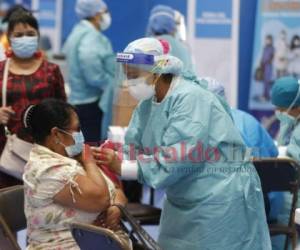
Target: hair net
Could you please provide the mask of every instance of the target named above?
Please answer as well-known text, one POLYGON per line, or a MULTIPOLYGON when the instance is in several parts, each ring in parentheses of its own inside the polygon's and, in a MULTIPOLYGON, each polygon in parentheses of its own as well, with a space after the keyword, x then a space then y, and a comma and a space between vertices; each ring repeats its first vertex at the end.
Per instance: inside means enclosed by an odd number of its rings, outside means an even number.
POLYGON ((274 105, 278 107, 287 108, 291 107, 291 108, 300 106, 300 80, 290 76, 286 77, 283 77, 276 80, 272 88, 271 93, 271 100, 274 105))
POLYGON ((165 34, 169 34, 175 31, 176 27, 175 14, 175 10, 168 6, 162 5, 156 5, 152 10, 150 14, 149 22, 148 23, 148 32, 147 30, 148 35, 155 35, 157 34, 161 35, 165 34))
POLYGON ((131 43, 125 48, 124 53, 134 53, 139 54, 154 55, 154 65, 148 65, 140 64, 136 66, 150 72, 160 74, 168 74, 168 73, 177 75, 181 73, 183 66, 181 60, 176 57, 172 56, 168 54, 169 46, 166 45, 167 41, 163 40, 159 40, 155 38, 143 38, 136 40, 131 43))
POLYGON ((95 16, 98 13, 106 9, 107 7, 106 3, 104 1, 100 0, 77 0, 75 10, 78 16, 82 19, 95 16))
POLYGON ((226 99, 225 90, 225 89, 222 83, 221 83, 215 79, 210 77, 205 77, 201 79, 204 80, 208 83, 207 89, 223 98, 226 99))

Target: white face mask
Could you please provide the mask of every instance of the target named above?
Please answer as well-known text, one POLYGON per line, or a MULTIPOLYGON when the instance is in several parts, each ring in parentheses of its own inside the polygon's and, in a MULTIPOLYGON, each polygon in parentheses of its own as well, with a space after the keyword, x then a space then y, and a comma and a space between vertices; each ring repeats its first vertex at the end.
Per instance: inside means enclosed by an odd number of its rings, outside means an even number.
POLYGON ((154 97, 155 92, 154 87, 155 89, 155 85, 151 85, 147 84, 146 79, 146 77, 138 77, 140 78, 132 79, 131 79, 127 81, 129 90, 129 93, 136 99, 140 101, 141 100, 143 100, 151 98, 153 95, 154 97))
POLYGON ((100 22, 100 25, 101 31, 107 30, 110 27, 111 23, 112 19, 111 21, 111 17, 110 13, 106 12, 107 13, 102 14, 102 18, 100 22))

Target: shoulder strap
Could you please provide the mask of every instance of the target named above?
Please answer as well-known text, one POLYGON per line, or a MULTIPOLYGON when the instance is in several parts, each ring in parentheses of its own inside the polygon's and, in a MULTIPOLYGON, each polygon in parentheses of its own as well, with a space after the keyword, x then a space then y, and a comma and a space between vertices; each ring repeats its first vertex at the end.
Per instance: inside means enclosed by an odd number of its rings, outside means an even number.
POLYGON ((2 87, 2 107, 6 107, 7 105, 7 85, 8 79, 9 67, 10 59, 8 58, 5 63, 3 76, 2 87))

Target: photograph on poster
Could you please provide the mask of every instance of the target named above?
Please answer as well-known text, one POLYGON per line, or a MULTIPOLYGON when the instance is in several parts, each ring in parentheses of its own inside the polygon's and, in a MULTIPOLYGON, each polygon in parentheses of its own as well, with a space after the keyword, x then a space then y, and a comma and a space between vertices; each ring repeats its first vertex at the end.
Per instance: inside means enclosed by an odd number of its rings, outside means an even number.
POLYGON ((277 78, 288 75, 292 75, 300 78, 300 0, 295 1, 283 2, 264 0, 260 0, 257 10, 257 15, 254 46, 250 93, 249 108, 253 110, 272 110, 273 107, 270 101, 270 93, 272 85, 277 78))

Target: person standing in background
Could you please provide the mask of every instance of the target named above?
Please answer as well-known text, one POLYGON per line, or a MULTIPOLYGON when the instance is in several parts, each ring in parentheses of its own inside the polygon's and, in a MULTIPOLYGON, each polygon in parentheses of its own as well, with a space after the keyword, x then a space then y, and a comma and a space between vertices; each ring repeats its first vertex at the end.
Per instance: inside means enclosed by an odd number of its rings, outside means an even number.
POLYGON ((289 60, 288 72, 295 77, 298 78, 300 77, 300 39, 299 35, 294 35, 292 39, 290 47, 289 60))
POLYGON ((180 59, 183 63, 185 69, 194 72, 195 68, 192 62, 192 56, 187 46, 179 37, 179 30, 180 23, 177 23, 181 20, 175 20, 178 15, 175 10, 168 6, 162 5, 156 5, 151 11, 148 23, 147 36, 155 37, 158 39, 163 39, 168 41, 170 45, 170 54, 180 59))
POLYGON ((273 44, 273 38, 271 35, 267 35, 265 39, 265 44, 261 61, 261 67, 263 71, 263 76, 264 92, 262 97, 262 101, 269 101, 270 99, 270 92, 273 76, 273 63, 275 50, 273 44))
MULTIPOLYGON (((58 66, 45 60, 38 46, 40 37, 38 22, 34 16, 26 9, 18 9, 13 12, 9 18, 7 34, 11 49, 7 53, 7 57, 10 58, 9 70, 7 84, 7 105, 0 108, 0 152, 1 154, 6 143, 6 138, 4 126, 5 124, 11 133, 16 134, 19 138, 32 143, 32 138, 25 130, 22 124, 22 120, 21 115, 26 106, 37 104, 46 98, 53 98, 66 101, 66 97, 64 87, 64 80, 58 66)), ((0 188, 16 184, 17 180, 5 174, 0 171, 0 188)), ((4 70, 7 60, 0 62, 0 91, 2 89, 4 70)))
POLYGON ((102 32, 110 27, 111 21, 111 17, 105 2, 101 0, 77 0, 76 7, 76 14, 82 19, 74 28, 68 38, 64 46, 63 51, 65 53, 69 72, 69 83, 70 91, 69 102, 74 105, 77 109, 83 133, 87 142, 93 143, 98 142, 106 137, 107 129, 111 119, 111 113, 113 93, 113 83, 115 71, 115 59, 111 44, 108 38, 102 32))
POLYGON ((287 75, 288 63, 289 46, 287 40, 287 34, 285 30, 282 30, 279 35, 276 42, 275 43, 275 58, 274 63, 276 71, 276 78, 279 78, 287 75))

